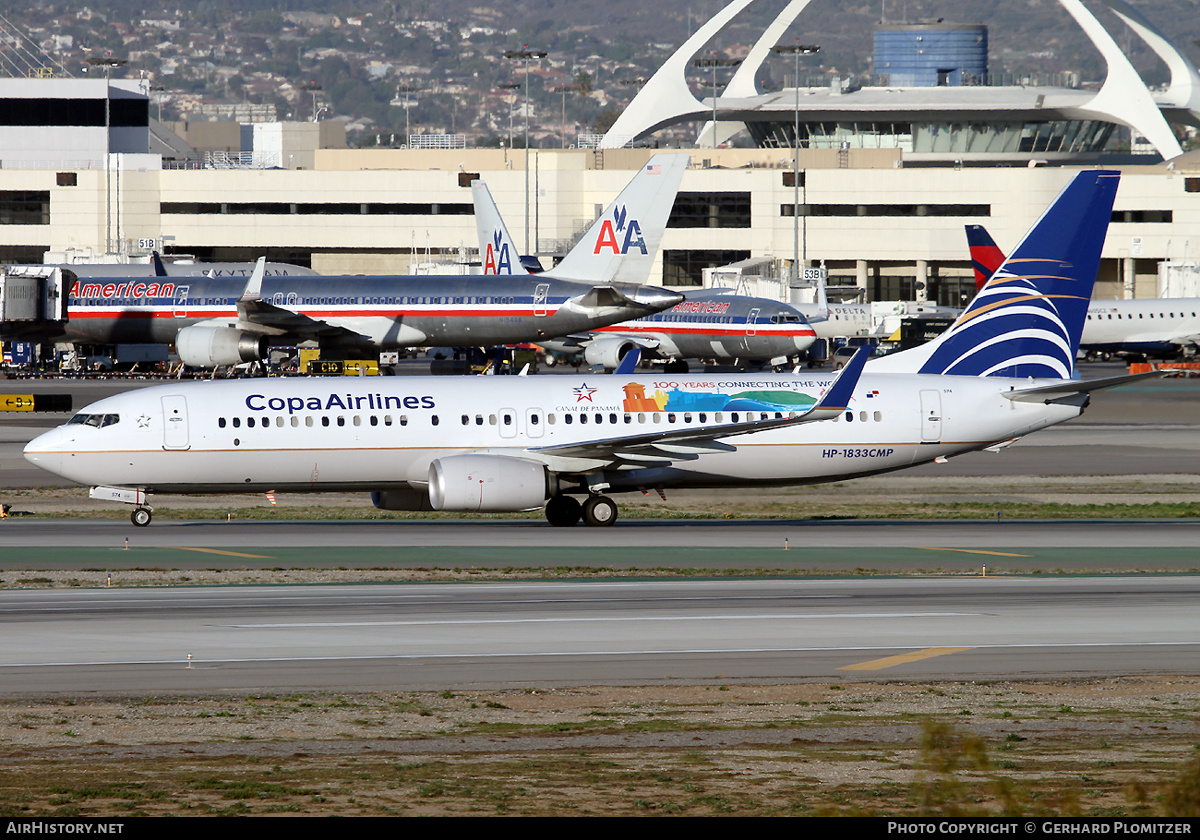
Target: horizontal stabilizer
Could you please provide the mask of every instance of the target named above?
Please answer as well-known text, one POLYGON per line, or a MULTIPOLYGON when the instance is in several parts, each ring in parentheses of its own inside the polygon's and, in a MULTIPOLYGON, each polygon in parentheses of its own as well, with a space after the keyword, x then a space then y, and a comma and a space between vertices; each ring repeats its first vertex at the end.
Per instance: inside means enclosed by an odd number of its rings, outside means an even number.
POLYGON ((1066 400, 1078 395, 1088 394, 1095 391, 1118 387, 1147 379, 1159 378, 1172 374, 1170 370, 1159 370, 1145 373, 1126 375, 1093 380, 1081 380, 1067 381, 1050 385, 1003 392, 1003 396, 1010 400, 1018 402, 1049 403, 1066 400))

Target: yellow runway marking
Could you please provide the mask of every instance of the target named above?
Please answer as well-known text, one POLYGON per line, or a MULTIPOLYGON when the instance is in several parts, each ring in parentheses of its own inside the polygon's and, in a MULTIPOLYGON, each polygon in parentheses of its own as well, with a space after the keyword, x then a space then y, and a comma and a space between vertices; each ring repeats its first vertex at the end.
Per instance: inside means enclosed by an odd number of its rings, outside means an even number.
POLYGON ((202 548, 174 546, 176 547, 169 547, 177 550, 192 551, 230 556, 258 559, 273 559, 271 556, 257 555, 221 550, 202 548))
POLYGON ((1032 555, 1027 555, 995 551, 962 549, 941 547, 918 547, 919 550, 942 551, 952 551, 965 553, 980 554, 995 556, 1012 557, 1029 557, 1032 555))
POLYGON ((836 670, 880 670, 898 665, 934 657, 974 649, 970 647, 948 647, 946 648, 931 648, 842 667, 836 670))

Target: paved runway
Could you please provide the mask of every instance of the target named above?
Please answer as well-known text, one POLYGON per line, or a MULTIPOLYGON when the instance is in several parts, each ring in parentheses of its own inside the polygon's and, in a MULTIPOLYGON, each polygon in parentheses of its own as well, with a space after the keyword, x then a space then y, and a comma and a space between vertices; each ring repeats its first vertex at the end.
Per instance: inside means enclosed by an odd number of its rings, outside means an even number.
POLYGON ((449 687, 797 680, 1059 678, 1192 672, 1200 658, 1200 578, 996 578, 850 580, 522 583, 0 592, 0 618, 6 643, 0 647, 0 693, 8 696, 49 692, 117 694, 126 692, 244 690, 412 690, 449 687))
MULTIPOLYGON (((0 568, 67 568, 100 577, 102 569, 247 567, 593 565, 640 569, 672 567, 852 572, 856 569, 975 572, 961 577, 480 584, 0 591, 0 693, 426 688, 670 681, 898 679, 968 679, 1194 672, 1200 653, 1199 576, 1018 576, 1022 572, 1136 569, 1195 572, 1200 565, 1200 522, 1193 520, 1070 522, 677 522, 624 520, 612 529, 553 529, 540 522, 194 522, 161 520, 142 530, 120 521, 8 520, 4 525, 0 568)), ((1114 488, 1126 475, 1200 475, 1200 381, 1174 379, 1098 394, 1086 417, 1027 438, 999 455, 979 453, 903 473, 907 475, 1074 475, 1114 488)), ((19 457, 23 442, 61 418, 0 419, 0 481, 9 487, 49 484, 19 457)), ((83 404, 111 385, 89 385, 83 404)))

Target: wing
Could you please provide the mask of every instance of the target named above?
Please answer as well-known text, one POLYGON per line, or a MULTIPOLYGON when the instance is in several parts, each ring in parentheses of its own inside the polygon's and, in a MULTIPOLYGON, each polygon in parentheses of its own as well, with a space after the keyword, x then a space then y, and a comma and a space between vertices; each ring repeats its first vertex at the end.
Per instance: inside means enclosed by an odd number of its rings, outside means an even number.
POLYGON ((705 454, 736 451, 735 445, 723 441, 727 438, 830 419, 844 412, 871 351, 870 347, 862 347, 833 381, 829 389, 819 402, 805 412, 790 412, 780 418, 675 429, 630 436, 551 446, 530 448, 524 454, 541 456, 562 472, 607 468, 624 469, 666 465, 674 461, 695 460, 705 454), (563 460, 580 462, 574 468, 563 460))
POLYGON ((243 292, 237 302, 239 326, 249 331, 291 335, 301 340, 336 338, 358 340, 367 339, 355 331, 261 300, 261 286, 265 271, 265 258, 259 258, 243 292))

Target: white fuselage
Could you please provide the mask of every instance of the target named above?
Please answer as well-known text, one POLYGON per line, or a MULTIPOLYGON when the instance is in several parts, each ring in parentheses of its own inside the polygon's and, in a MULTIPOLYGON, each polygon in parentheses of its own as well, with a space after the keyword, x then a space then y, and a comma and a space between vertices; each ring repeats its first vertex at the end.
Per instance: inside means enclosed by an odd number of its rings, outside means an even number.
POLYGON ((1200 342, 1200 298, 1149 298, 1129 300, 1093 300, 1089 307, 1080 342, 1082 350, 1116 353, 1140 353, 1159 356, 1170 356, 1182 352, 1192 355, 1200 342))
MULTIPOLYGON (((541 377, 260 379, 165 385, 109 397, 85 408, 72 421, 33 440, 24 451, 30 462, 81 484, 136 488, 165 493, 424 489, 432 460, 456 454, 481 453, 538 460, 559 475, 583 474, 598 465, 578 456, 563 457, 546 448, 798 414, 818 399, 833 379, 831 375, 762 375, 541 377)), ((717 486, 812 483, 893 470, 992 445, 1077 416, 1078 406, 1009 401, 1001 395, 1015 383, 1004 379, 906 374, 862 375, 847 411, 837 418, 728 438, 737 451, 708 453, 665 466, 608 468, 604 472, 612 491, 647 486, 717 486)))

